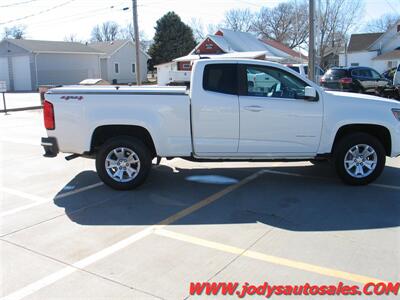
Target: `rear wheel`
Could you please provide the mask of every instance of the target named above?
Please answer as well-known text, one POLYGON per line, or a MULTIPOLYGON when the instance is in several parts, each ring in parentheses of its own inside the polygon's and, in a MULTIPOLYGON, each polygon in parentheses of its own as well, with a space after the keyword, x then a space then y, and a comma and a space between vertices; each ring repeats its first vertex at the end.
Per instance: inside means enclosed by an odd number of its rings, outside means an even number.
POLYGON ((151 167, 151 157, 150 152, 146 146, 138 139, 130 137, 119 137, 110 140, 103 144, 96 156, 96 169, 99 176, 106 185, 118 190, 127 190, 136 188, 144 182, 148 175, 151 167))
POLYGON ((364 185, 370 183, 380 176, 384 168, 386 159, 384 147, 379 140, 372 136, 364 133, 355 133, 344 137, 340 140, 335 148, 334 157, 334 163, 339 177, 346 183, 352 185, 364 185))

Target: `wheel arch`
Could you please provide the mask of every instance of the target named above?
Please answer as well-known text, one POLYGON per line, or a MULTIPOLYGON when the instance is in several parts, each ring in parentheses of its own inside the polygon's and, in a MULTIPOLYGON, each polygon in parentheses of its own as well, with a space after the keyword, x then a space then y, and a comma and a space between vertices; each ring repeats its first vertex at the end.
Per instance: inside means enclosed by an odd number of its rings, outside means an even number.
POLYGON ((349 124, 341 126, 337 131, 332 145, 331 153, 335 152, 335 148, 340 140, 345 136, 350 134, 359 132, 369 134, 373 136, 379 140, 382 144, 385 150, 386 155, 389 156, 391 155, 392 147, 392 143, 390 131, 387 127, 381 125, 373 124, 349 124))
POLYGON ((157 150, 153 138, 150 133, 147 129, 141 126, 131 125, 103 125, 95 128, 92 134, 90 146, 90 153, 95 153, 99 147, 103 144, 108 140, 120 136, 125 136, 134 137, 142 141, 148 148, 150 150, 153 157, 157 156, 157 150))

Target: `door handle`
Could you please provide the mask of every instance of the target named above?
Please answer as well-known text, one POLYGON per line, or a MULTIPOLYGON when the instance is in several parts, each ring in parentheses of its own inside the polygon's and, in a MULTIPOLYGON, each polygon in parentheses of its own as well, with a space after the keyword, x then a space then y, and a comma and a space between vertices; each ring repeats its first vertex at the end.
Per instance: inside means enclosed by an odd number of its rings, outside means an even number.
POLYGON ((249 106, 245 106, 244 109, 250 111, 255 112, 259 112, 263 110, 263 107, 261 106, 256 105, 253 105, 249 106))

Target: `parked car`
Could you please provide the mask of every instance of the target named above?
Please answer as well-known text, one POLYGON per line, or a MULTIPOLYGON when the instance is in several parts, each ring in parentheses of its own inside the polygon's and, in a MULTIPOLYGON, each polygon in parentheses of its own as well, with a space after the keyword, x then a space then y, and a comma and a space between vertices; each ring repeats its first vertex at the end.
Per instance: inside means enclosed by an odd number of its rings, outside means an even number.
MULTIPOLYGON (((295 71, 301 75, 306 78, 308 78, 308 65, 306 64, 286 64, 284 65, 295 71)), ((325 72, 324 71, 321 67, 317 66, 315 68, 315 74, 316 82, 319 82, 322 76, 323 76, 325 72)))
POLYGON ((336 68, 336 67, 328 70, 322 77, 320 81, 321 86, 327 89, 332 90, 346 91, 349 92, 379 94, 381 90, 385 89, 390 84, 389 80, 383 77, 375 70, 371 68, 367 67, 354 67, 336 68))
POLYGON ((67 159, 79 156, 96 159, 96 168, 99 176, 108 186, 123 190, 135 188, 144 182, 151 168, 153 158, 181 158, 194 161, 234 161, 309 160, 332 159, 339 176, 344 182, 354 185, 368 184, 377 178, 384 168, 386 156, 400 157, 400 103, 375 96, 326 91, 313 82, 303 77, 298 73, 280 64, 260 60, 230 59, 203 59, 195 62, 192 73, 192 83, 189 91, 184 87, 74 86, 51 89, 46 95, 44 106, 44 121, 48 136, 41 140, 47 156, 56 156, 59 152, 72 153, 67 159), (275 80, 277 84, 270 86, 269 80, 265 81, 265 88, 254 91, 248 80, 248 74, 262 74, 275 80))

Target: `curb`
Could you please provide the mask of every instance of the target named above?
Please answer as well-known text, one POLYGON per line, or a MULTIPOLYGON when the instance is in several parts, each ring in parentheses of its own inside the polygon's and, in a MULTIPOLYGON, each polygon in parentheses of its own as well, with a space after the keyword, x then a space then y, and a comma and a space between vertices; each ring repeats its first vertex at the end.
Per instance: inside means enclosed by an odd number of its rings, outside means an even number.
POLYGON ((20 111, 31 110, 41 109, 44 107, 42 106, 33 106, 29 107, 15 108, 8 109, 6 110, 2 109, 1 108, 0 113, 11 112, 16 112, 20 111))

